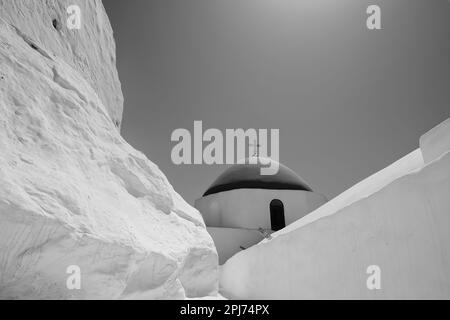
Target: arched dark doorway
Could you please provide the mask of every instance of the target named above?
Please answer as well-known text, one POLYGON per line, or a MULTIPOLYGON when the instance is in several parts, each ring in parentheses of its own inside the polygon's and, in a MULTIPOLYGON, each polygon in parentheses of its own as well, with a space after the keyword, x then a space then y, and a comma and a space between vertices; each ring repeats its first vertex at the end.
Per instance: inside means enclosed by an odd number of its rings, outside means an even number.
POLYGON ((275 199, 271 201, 270 206, 271 230, 276 231, 283 229, 285 226, 284 206, 282 202, 283 201, 277 200, 279 199, 275 199))

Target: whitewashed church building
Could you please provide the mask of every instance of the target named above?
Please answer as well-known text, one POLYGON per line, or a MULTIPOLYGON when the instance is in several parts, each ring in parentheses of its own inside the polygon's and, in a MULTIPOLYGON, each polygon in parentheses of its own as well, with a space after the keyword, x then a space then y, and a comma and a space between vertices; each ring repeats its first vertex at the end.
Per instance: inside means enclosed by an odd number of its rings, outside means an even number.
POLYGON ((306 215, 328 201, 324 196, 313 191, 309 185, 293 171, 284 165, 277 163, 279 170, 275 175, 261 175, 261 167, 266 167, 267 162, 275 160, 262 158, 252 159, 248 158, 225 170, 206 191, 201 198, 195 201, 195 206, 201 213, 205 221, 207 228, 215 243, 219 256, 219 263, 222 264, 236 253, 249 247, 261 241, 273 231, 277 231, 306 215))

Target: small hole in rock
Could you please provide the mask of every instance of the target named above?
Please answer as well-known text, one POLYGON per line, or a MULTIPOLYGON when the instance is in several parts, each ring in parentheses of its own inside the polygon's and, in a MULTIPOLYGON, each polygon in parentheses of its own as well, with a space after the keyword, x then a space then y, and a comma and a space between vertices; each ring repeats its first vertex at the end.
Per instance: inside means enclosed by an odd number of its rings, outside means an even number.
POLYGON ((57 19, 53 19, 52 24, 54 28, 55 29, 59 31, 60 29, 61 31, 61 25, 57 19))

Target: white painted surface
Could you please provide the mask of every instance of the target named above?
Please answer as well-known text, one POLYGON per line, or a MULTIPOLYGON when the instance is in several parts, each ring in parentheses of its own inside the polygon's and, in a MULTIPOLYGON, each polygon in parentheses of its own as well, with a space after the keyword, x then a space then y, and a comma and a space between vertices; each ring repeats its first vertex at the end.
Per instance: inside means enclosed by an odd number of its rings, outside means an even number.
POLYGON ((373 194, 397 179, 407 174, 415 171, 421 168, 424 164, 420 148, 416 150, 405 156, 389 166, 358 183, 333 199, 323 205, 316 210, 307 215, 283 229, 273 234, 274 237, 291 231, 297 229, 321 218, 334 213, 350 205, 355 202, 373 194))
POLYGON ((208 227, 244 228, 247 229, 271 229, 270 212, 270 202, 275 199, 281 200, 284 206, 286 226, 291 223, 311 212, 323 204, 327 201, 323 195, 316 193, 298 190, 280 190, 258 189, 237 189, 210 195, 196 200, 195 206, 201 213, 208 227))
POLYGON ((392 165, 360 183, 304 218, 275 234, 275 238, 261 243, 233 256, 222 268, 220 285, 223 296, 244 299, 354 299, 433 299, 450 299, 450 152, 423 167, 421 151, 417 150, 392 165), (381 269, 381 290, 368 290, 366 283, 369 276, 366 272, 368 267, 375 265, 381 269))
POLYGON ((450 150, 450 118, 449 118, 425 134, 420 138, 420 148, 424 157, 425 163, 429 163, 433 161, 444 153, 448 150, 450 150))
MULTIPOLYGON (((227 260, 235 254, 256 244, 263 240, 264 236, 257 230, 245 229, 228 228, 224 228, 206 227, 213 240, 215 244, 219 257, 219 263, 220 265, 224 264, 227 260)), ((267 231, 269 235, 271 233, 267 231)))

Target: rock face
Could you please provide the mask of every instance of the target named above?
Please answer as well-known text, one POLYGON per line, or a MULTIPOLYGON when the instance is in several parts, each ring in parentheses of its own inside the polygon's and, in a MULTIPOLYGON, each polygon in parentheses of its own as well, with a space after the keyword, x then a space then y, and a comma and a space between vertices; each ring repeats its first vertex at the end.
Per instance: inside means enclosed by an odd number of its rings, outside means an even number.
POLYGON ((0 273, 0 298, 76 299, 181 298, 215 294, 217 283, 217 254, 199 213, 185 202, 173 189, 159 168, 124 141, 118 131, 122 110, 122 96, 115 66, 115 53, 112 31, 101 1, 85 0, 14 1, 0 0, 0 273), (81 30, 68 30, 65 25, 67 7, 73 3, 80 6, 83 17, 81 30))
POLYGON ((450 187, 450 122, 448 120, 421 137, 420 148, 385 169, 363 181, 308 215, 273 235, 273 239, 261 243, 237 254, 224 264, 220 282, 222 293, 227 297, 247 299, 450 299, 450 293, 450 187))
POLYGON ((123 100, 120 84, 115 64, 116 60, 115 43, 113 37, 113 32, 101 0, 57 0, 35 1, 19 0, 15 1, 7 0, 0 0, 0 18, 16 28, 25 41, 31 42, 39 48, 61 59, 78 72, 98 95, 114 123, 119 127, 122 118, 123 100), (67 28, 67 22, 72 15, 66 11, 72 5, 77 5, 80 9, 81 30, 67 28))

